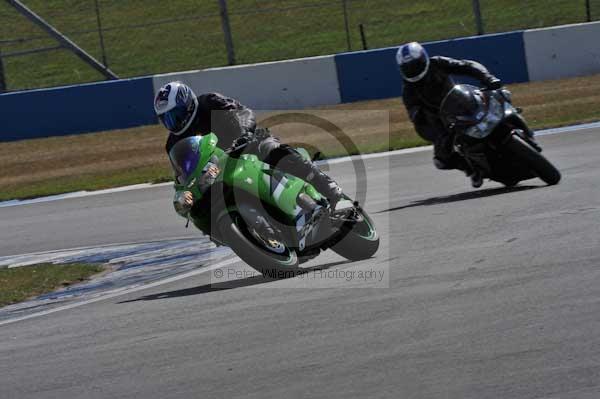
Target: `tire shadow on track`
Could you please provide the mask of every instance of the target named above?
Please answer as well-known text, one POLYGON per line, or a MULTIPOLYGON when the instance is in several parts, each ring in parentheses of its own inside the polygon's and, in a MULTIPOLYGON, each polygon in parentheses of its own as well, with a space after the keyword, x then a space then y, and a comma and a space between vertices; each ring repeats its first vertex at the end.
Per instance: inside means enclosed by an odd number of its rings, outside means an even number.
POLYGON ((445 196, 432 197, 427 199, 414 201, 408 204, 379 211, 376 214, 398 211, 399 210, 416 207, 437 205, 442 204, 457 202, 488 197, 498 195, 547 187, 546 185, 542 186, 524 185, 524 186, 492 188, 488 189, 467 192, 445 196))
MULTIPOLYGON (((143 296, 135 299, 128 300, 117 302, 117 304, 122 304, 140 301, 148 301, 183 297, 188 296, 205 294, 213 292, 258 285, 282 280, 260 275, 255 276, 236 280, 231 280, 219 283, 211 284, 206 284, 201 286, 172 291, 165 292, 143 296)), ((343 261, 338 261, 307 268, 298 274, 306 273, 317 270, 325 270, 337 266, 350 263, 353 261, 345 260, 343 261)), ((288 277, 293 279, 293 276, 288 277)))

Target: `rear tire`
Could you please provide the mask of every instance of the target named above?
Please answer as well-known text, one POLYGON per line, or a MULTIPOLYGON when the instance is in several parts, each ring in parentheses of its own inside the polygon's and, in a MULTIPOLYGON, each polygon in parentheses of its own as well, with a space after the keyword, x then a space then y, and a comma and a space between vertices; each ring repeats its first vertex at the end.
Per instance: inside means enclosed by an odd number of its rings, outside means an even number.
POLYGON ((536 173, 539 178, 549 185, 557 185, 561 179, 561 173, 539 152, 520 137, 513 134, 505 146, 506 149, 523 162, 532 170, 536 173))
POLYGON ((224 241, 243 261, 266 277, 273 278, 285 278, 294 276, 301 270, 298 266, 299 262, 296 251, 281 243, 282 247, 281 253, 276 253, 262 246, 254 236, 248 229, 242 218, 238 215, 226 215, 220 219, 219 224, 224 241))
POLYGON ((330 248, 340 255, 352 261, 358 261, 370 258, 376 253, 379 247, 380 240, 377 232, 371 219, 363 210, 359 209, 361 220, 349 227, 343 227, 340 233, 342 239, 330 248))

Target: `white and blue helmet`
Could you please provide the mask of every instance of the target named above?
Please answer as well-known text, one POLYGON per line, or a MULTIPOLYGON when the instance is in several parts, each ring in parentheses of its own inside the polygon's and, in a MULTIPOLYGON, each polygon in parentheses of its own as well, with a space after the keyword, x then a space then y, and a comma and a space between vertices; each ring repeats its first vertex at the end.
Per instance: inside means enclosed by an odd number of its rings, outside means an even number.
POLYGON ((404 80, 411 82, 418 82, 426 75, 429 69, 430 59, 426 50, 418 42, 411 42, 400 47, 396 56, 397 63, 399 67, 404 80))
POLYGON ((198 101, 196 96, 190 87, 181 82, 176 81, 166 84, 157 92, 154 102, 154 107, 156 114, 163 125, 173 134, 178 135, 185 131, 192 123, 198 110, 198 101))

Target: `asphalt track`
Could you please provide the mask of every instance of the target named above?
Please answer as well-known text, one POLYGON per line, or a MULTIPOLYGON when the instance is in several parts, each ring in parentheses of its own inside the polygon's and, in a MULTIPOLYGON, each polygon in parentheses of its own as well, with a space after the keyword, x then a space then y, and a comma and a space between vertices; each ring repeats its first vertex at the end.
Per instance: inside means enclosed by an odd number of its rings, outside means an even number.
MULTIPOLYGON (((563 171, 563 182, 557 187, 546 187, 537 179, 510 190, 488 182, 481 190, 473 190, 459 173, 434 171, 428 152, 367 160, 367 208, 373 216, 384 240, 375 259, 350 264, 331 252, 312 263, 336 274, 272 281, 254 277, 235 279, 236 274, 250 271, 240 262, 184 279, 46 315, 0 326, 0 398, 307 398, 600 398, 600 129, 574 133, 540 138, 547 156, 563 171), (351 271, 384 273, 383 281, 357 281, 351 271), (234 276, 226 282, 216 282, 219 273, 234 276)), ((0 209, 0 255, 175 237, 196 237, 168 208, 172 190, 161 187, 0 209)), ((338 164, 330 171, 346 187, 353 187, 352 164, 338 164)))

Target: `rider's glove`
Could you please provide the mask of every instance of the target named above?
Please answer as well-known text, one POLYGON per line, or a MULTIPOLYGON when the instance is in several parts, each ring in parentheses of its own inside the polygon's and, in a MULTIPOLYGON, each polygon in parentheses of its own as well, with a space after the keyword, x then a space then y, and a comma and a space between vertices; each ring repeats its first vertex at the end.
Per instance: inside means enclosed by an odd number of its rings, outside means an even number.
POLYGON ((271 136, 270 130, 268 128, 260 127, 256 127, 254 131, 254 137, 258 140, 262 140, 271 136))
POLYGON ((495 77, 489 79, 486 86, 490 90, 495 90, 499 89, 503 87, 503 84, 501 80, 495 77))
POLYGON ((188 212, 189 212, 193 205, 193 194, 189 191, 178 191, 175 195, 173 202, 174 207, 177 213, 183 216, 186 216, 188 212))
POLYGON ((226 151, 229 155, 234 157, 238 156, 246 149, 248 145, 254 141, 254 137, 250 134, 245 134, 241 136, 234 140, 230 148, 226 151))

